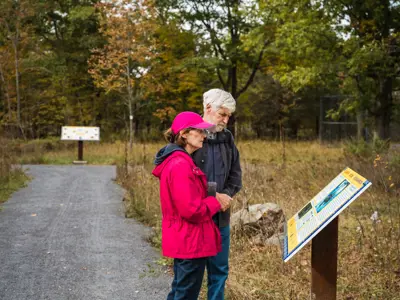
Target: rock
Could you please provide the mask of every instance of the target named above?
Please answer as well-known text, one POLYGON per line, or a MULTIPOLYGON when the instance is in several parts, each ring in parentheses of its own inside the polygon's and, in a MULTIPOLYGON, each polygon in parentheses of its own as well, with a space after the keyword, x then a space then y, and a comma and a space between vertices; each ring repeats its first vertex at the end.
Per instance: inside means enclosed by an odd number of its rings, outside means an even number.
POLYGON ((274 235, 269 238, 266 238, 264 235, 260 234, 259 234, 251 239, 251 243, 255 245, 260 246, 271 245, 282 246, 284 235, 281 233, 274 235))
POLYGON ((233 229, 242 231, 242 233, 251 238, 252 243, 259 245, 281 245, 283 240, 285 219, 282 209, 275 203, 265 203, 263 204, 257 204, 251 205, 246 209, 241 210, 232 215, 231 220, 231 225, 233 229))

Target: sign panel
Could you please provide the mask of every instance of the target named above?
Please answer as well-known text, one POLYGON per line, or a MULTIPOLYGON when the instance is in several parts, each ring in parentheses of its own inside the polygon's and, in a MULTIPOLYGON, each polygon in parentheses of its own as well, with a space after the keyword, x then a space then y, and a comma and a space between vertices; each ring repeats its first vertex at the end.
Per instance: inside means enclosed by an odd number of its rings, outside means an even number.
POLYGON ((68 126, 62 126, 61 140, 88 141, 100 141, 100 128, 98 127, 88 127, 68 126))
POLYGON ((286 263, 292 257, 338 215, 363 192, 371 185, 371 182, 349 168, 346 168, 297 213, 287 221, 285 236, 283 247, 283 259, 286 263))

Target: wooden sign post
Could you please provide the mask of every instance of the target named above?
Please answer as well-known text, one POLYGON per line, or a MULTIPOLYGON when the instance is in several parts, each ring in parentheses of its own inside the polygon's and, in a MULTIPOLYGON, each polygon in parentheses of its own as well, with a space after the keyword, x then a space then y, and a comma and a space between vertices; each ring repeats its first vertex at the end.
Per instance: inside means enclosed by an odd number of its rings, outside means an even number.
POLYGON ((78 141, 78 161, 83 161, 83 141, 78 141))
POLYGON ((338 217, 337 217, 332 221, 313 238, 312 242, 311 265, 312 270, 311 279, 311 299, 322 300, 336 300, 337 288, 337 265, 338 243, 338 217))
POLYGON ((78 141, 78 160, 72 162, 75 164, 86 164, 87 162, 83 160, 83 141, 100 141, 100 127, 86 127, 66 126, 62 126, 61 140, 78 141))

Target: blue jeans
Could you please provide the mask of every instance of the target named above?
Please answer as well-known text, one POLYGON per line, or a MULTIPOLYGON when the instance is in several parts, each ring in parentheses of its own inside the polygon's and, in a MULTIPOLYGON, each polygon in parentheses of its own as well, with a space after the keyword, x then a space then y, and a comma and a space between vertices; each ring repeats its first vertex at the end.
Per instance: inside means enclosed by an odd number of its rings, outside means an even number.
POLYGON ((205 269, 207 258, 185 259, 174 259, 174 278, 171 287, 171 292, 167 295, 167 300, 197 300, 200 292, 201 287, 205 269))
POLYGON ((225 283, 228 277, 229 267, 228 261, 229 259, 230 237, 230 226, 228 226, 219 228, 220 230, 222 242, 222 251, 215 256, 208 258, 206 268, 207 266, 208 280, 208 300, 224 300, 224 295, 225 283))

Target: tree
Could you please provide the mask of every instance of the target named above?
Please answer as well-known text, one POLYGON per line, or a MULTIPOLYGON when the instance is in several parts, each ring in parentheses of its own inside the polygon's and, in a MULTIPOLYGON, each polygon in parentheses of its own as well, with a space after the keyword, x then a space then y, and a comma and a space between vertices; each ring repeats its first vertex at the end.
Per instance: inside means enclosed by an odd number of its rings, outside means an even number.
MULTIPOLYGON (((162 21, 157 24, 157 29, 155 30, 156 48, 157 57, 153 61, 149 74, 144 83, 146 87, 146 96, 152 99, 157 106, 156 110, 153 114, 165 124, 169 123, 173 119, 177 112, 188 110, 200 112, 202 108, 201 96, 204 83, 201 76, 202 70, 192 65, 192 61, 196 58, 197 53, 196 48, 196 35, 189 31, 180 29, 175 22, 166 23, 162 21)), ((204 72, 208 77, 210 73, 204 72)))
POLYGON ((0 48, 0 74, 1 88, 3 96, 4 97, 6 102, 8 102, 3 106, 8 108, 7 109, 7 121, 8 123, 12 122, 12 111, 11 107, 10 86, 9 79, 6 73, 7 67, 8 62, 10 61, 9 58, 9 54, 6 46, 2 45, 0 48))
POLYGON ((392 95, 394 78, 398 75, 398 67, 399 57, 397 32, 399 28, 399 6, 392 1, 387 0, 375 1, 357 1, 349 0, 327 1, 305 1, 299 2, 296 10, 286 11, 284 17, 286 21, 279 31, 280 47, 282 54, 289 53, 296 55, 284 55, 285 67, 278 71, 280 80, 286 85, 299 90, 304 87, 319 84, 331 91, 335 91, 348 96, 342 104, 336 115, 343 111, 357 115, 361 130, 362 117, 365 111, 373 118, 377 135, 384 139, 388 138, 393 106, 392 95))
POLYGON ((138 102, 142 95, 141 86, 141 81, 149 71, 151 58, 154 56, 154 48, 152 34, 154 27, 153 22, 155 13, 153 9, 150 1, 142 1, 135 3, 130 3, 130 1, 121 1, 116 0, 97 5, 101 13, 101 33, 106 37, 107 41, 103 48, 93 49, 93 54, 89 62, 90 66, 89 72, 92 76, 97 86, 102 88, 108 93, 113 92, 117 92, 123 96, 129 113, 129 121, 130 147, 132 150, 133 136, 133 124, 138 102))
MULTIPOLYGON (((168 11, 181 21, 182 26, 190 25, 192 30, 199 35, 198 45, 205 51, 198 61, 199 66, 212 63, 220 85, 223 89, 228 90, 237 101, 253 82, 255 75, 259 71, 261 62, 268 46, 273 42, 276 26, 273 9, 269 10, 267 6, 258 1, 253 2, 237 0, 200 1, 180 0, 175 1, 159 0, 158 5, 168 11), (179 13, 174 14, 175 10, 179 13)), ((232 127, 235 120, 231 117, 232 127)))
POLYGON ((333 1, 325 8, 338 19, 346 19, 348 24, 343 27, 342 32, 348 33, 350 37, 346 41, 344 46, 345 56, 348 60, 347 69, 349 78, 357 87, 357 93, 362 96, 359 99, 359 107, 363 110, 367 110, 369 115, 373 117, 376 131, 379 137, 385 139, 390 138, 390 124, 392 119, 393 105, 393 100, 392 96, 394 80, 399 74, 399 44, 398 34, 400 27, 400 21, 399 17, 400 9, 397 1, 383 0, 375 1, 371 0, 363 1, 333 1))
MULTIPOLYGON (((79 0, 75 1, 65 0, 38 0, 35 7, 35 17, 33 21, 37 38, 40 42, 40 48, 35 57, 36 63, 33 67, 36 71, 38 66, 45 66, 41 70, 45 72, 40 75, 49 80, 47 88, 48 94, 47 103, 51 103, 54 97, 59 98, 60 103, 63 103, 64 123, 72 125, 92 125, 97 124, 103 100, 99 90, 94 85, 93 80, 88 71, 88 61, 92 49, 103 46, 104 40, 99 31, 99 21, 95 5, 100 0, 79 0)), ((52 115, 47 115, 46 119, 51 120, 52 115)))
MULTIPOLYGON (((29 1, 19 0, 5 0, 0 5, 0 24, 3 29, 3 35, 10 43, 13 51, 15 78, 15 87, 17 107, 16 112, 16 123, 20 130, 22 135, 25 136, 21 122, 21 100, 20 77, 20 61, 21 49, 28 38, 26 29, 29 27, 24 26, 24 22, 33 14, 30 5, 29 1)), ((8 86, 7 82, 5 81, 4 70, 2 66, 1 71, 1 77, 6 93, 6 97, 9 97, 8 86)), ((10 103, 8 106, 9 110, 11 109, 10 103)))

